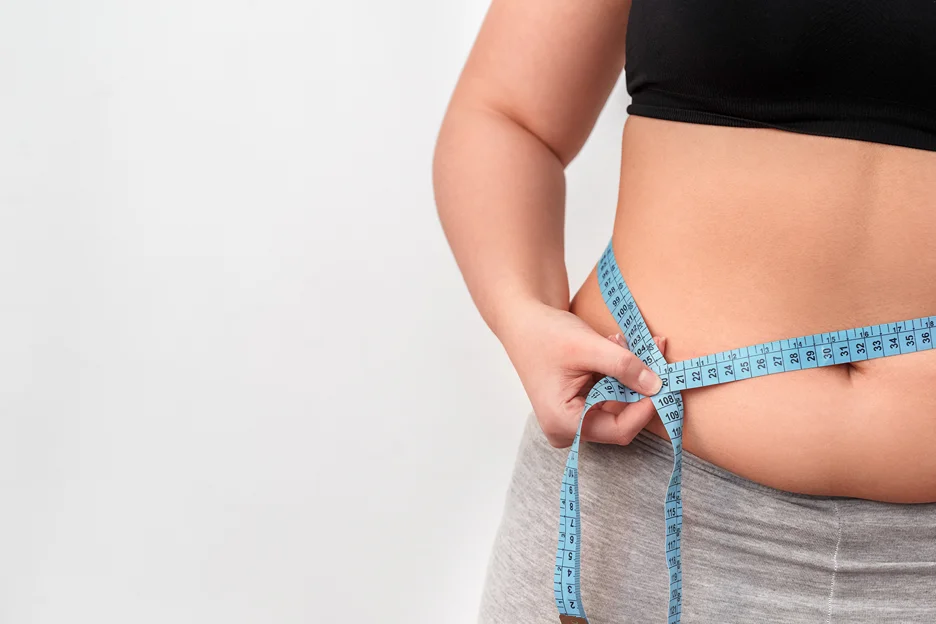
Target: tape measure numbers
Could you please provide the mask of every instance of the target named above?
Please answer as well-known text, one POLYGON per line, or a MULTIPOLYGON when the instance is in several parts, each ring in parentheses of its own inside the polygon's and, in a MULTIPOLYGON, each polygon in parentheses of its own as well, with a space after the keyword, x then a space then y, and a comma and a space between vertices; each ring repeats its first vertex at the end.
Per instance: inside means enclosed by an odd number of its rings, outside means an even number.
MULTIPOLYGON (((932 349, 936 316, 787 339, 740 348, 680 362, 667 363, 651 337, 644 320, 618 268, 610 242, 598 264, 598 279, 605 302, 627 339, 628 348, 660 376, 663 382, 662 390, 651 398, 670 438, 674 453, 674 463, 664 502, 665 535, 664 550, 669 579, 668 624, 679 624, 682 600, 682 572, 680 546, 682 523, 681 487, 682 453, 681 441, 684 417, 681 390, 704 387, 782 372, 842 364, 932 349)), ((604 377, 590 390, 566 464, 562 482, 561 509, 554 581, 555 597, 561 624, 589 624, 582 605, 580 569, 581 533, 578 482, 578 458, 582 425, 589 409, 603 401, 635 402, 645 397, 610 377, 604 377)))

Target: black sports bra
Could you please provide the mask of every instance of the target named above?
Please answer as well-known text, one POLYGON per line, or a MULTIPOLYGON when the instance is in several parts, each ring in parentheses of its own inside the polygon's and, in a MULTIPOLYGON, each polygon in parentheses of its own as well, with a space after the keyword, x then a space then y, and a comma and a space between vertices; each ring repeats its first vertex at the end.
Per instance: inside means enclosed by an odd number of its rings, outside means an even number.
POLYGON ((625 83, 632 98, 628 114, 695 123, 742 127, 766 127, 809 134, 848 138, 936 151, 936 0, 632 0, 626 39, 625 83))

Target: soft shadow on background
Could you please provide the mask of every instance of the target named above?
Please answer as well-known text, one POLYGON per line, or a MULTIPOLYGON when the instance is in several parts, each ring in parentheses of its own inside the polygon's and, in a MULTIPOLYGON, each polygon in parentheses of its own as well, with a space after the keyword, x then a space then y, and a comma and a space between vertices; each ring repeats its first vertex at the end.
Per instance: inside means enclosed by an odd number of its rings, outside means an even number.
MULTIPOLYGON (((155 3, 60 0, 0 5, 0 525, 0 622, 14 624, 300 623, 326 621, 368 624, 471 624, 528 402, 507 358, 471 304, 436 218, 431 185, 431 155, 444 108, 483 16, 487 3, 173 0, 155 3)), ((617 192, 620 133, 627 101, 621 80, 582 154, 568 169, 568 263, 572 288, 579 286, 608 240, 617 192)))

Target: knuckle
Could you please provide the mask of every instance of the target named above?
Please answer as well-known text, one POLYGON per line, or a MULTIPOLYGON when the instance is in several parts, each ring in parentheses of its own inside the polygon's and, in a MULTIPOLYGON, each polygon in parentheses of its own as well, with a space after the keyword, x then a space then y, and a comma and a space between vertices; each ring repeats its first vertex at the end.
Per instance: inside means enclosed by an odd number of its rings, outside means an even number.
POLYGON ((559 449, 564 448, 568 448, 571 444, 571 440, 564 436, 551 436, 547 435, 547 440, 552 447, 559 449))
POLYGON ((541 428, 547 439, 555 446, 555 442, 557 442, 564 438, 565 431, 560 427, 558 427, 556 422, 552 419, 548 419, 540 423, 541 428))
POLYGON ((568 428, 563 424, 562 419, 556 417, 552 415, 540 419, 540 427, 550 445, 556 448, 563 448, 569 446, 571 442, 569 435, 568 428))
POLYGON ((626 429, 626 427, 623 431, 619 431, 618 438, 618 444, 623 445, 629 445, 633 441, 636 436, 638 432, 632 429, 626 429))

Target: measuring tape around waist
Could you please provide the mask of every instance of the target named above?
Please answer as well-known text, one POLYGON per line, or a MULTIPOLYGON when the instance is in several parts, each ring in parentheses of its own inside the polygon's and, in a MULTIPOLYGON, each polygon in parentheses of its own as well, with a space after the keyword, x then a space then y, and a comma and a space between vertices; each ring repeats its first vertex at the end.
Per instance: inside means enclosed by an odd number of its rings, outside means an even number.
MULTIPOLYGON (((651 399, 669 435, 674 451, 674 464, 664 501, 665 534, 664 549, 670 588, 667 624, 680 624, 682 598, 682 567, 680 549, 682 522, 681 486, 682 452, 681 442, 684 414, 681 390, 704 387, 782 372, 842 364, 932 349, 936 316, 774 341, 668 364, 651 337, 644 320, 618 268, 610 242, 598 264, 598 280, 606 304, 627 339, 628 348, 661 377, 664 386, 651 399)), ((578 480, 578 458, 582 425, 587 412, 595 405, 604 401, 635 402, 645 397, 610 377, 604 377, 590 390, 566 464, 562 484, 561 511, 554 583, 555 597, 561 624, 589 624, 582 605, 580 569, 581 535, 578 480)))

